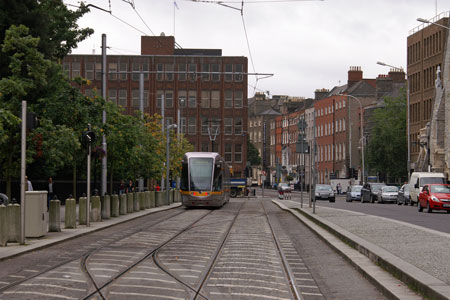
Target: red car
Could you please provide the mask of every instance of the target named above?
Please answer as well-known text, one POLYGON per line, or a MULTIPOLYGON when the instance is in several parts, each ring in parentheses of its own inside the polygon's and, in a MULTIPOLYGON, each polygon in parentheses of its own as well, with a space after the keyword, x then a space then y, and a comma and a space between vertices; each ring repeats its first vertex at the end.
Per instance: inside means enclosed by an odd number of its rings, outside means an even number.
POLYGON ((446 210, 447 213, 450 213, 450 185, 446 184, 428 184, 423 187, 422 191, 419 195, 418 207, 418 211, 421 212, 424 207, 429 214, 434 210, 446 210))

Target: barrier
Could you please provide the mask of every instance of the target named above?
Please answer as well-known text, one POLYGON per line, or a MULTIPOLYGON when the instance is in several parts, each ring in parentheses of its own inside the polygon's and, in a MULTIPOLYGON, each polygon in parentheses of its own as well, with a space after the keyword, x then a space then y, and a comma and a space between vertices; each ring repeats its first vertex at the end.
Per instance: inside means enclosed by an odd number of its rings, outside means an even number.
POLYGON ((166 200, 165 197, 165 192, 163 191, 158 191, 156 192, 155 193, 155 206, 158 207, 164 205, 166 200))
POLYGON ((52 200, 50 200, 49 215, 49 232, 59 232, 61 231, 60 224, 60 213, 61 207, 60 200, 57 199, 56 194, 52 200))
POLYGON ((87 208, 87 197, 84 196, 79 198, 79 214, 78 219, 79 221, 79 225, 87 225, 87 214, 86 216, 87 208))
POLYGON ((67 200, 66 198, 65 205, 65 218, 64 220, 66 229, 75 229, 76 227, 76 201, 71 194, 67 200))
POLYGON ((139 198, 139 196, 137 192, 134 192, 133 195, 133 206, 134 212, 136 212, 140 210, 140 204, 138 196, 139 198))
POLYGON ((120 194, 119 197, 119 211, 120 215, 124 215, 127 214, 127 194, 120 194))
POLYGON ((127 213, 133 213, 134 209, 134 193, 129 193, 125 194, 127 195, 127 213))
POLYGON ((145 208, 145 196, 144 192, 139 192, 138 195, 139 202, 139 206, 140 210, 144 210, 145 208))
POLYGON ((153 191, 150 191, 150 204, 149 202, 150 208, 156 207, 156 199, 155 201, 156 196, 155 193, 157 192, 153 191))
POLYGON ((151 196, 151 192, 149 191, 145 191, 144 193, 144 197, 145 209, 149 209, 150 208, 151 196))
POLYGON ((100 196, 92 196, 91 198, 91 202, 90 221, 93 222, 101 222, 101 205, 100 196))
POLYGON ((8 235, 8 242, 15 242, 19 243, 20 242, 21 232, 21 209, 19 204, 15 203, 13 198, 13 202, 6 206, 7 222, 7 226, 9 226, 8 235))
POLYGON ((289 191, 290 192, 286 191, 280 191, 278 192, 279 196, 279 199, 286 200, 291 200, 291 192, 289 191))
POLYGON ((111 215, 111 199, 109 195, 103 195, 105 196, 101 197, 101 218, 104 219, 109 219, 111 215))
POLYGON ((111 197, 111 213, 110 211, 111 217, 118 217, 120 213, 119 210, 120 205, 119 204, 119 195, 115 194, 114 193, 111 197))
POLYGON ((5 206, 2 204, 0 204, 0 246, 3 247, 7 246, 8 238, 8 232, 7 219, 7 215, 6 206, 5 206))

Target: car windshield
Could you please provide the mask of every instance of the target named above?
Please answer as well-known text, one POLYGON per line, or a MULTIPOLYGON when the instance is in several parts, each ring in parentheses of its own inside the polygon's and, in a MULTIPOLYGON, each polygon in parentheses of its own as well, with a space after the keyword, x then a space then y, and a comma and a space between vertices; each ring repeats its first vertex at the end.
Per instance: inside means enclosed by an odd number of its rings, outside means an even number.
POLYGON ((316 190, 321 191, 332 191, 332 190, 331 186, 327 185, 317 185, 316 188, 316 190))
POLYGON ((431 188, 431 192, 434 193, 450 193, 450 186, 446 185, 432 185, 431 188))
POLYGON ((351 191, 352 192, 361 192, 362 186, 352 186, 351 191))
POLYGON ((398 187, 394 186, 386 186, 382 188, 382 192, 398 192, 398 187))
POLYGON ((287 187, 289 186, 285 183, 281 183, 280 186, 281 187, 287 187))
POLYGON ((372 190, 375 191, 380 191, 384 185, 372 185, 372 190))

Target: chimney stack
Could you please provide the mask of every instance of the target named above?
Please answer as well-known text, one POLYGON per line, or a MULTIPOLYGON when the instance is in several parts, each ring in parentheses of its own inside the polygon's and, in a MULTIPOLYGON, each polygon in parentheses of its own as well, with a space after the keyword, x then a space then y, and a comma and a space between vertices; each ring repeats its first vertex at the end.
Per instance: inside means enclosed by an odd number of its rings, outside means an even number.
POLYGON ((324 88, 320 89, 316 89, 315 92, 315 100, 320 100, 324 98, 329 94, 329 90, 324 88))
POLYGON ((348 72, 348 83, 347 81, 348 88, 349 88, 355 84, 363 79, 363 71, 362 71, 360 66, 351 66, 348 72))

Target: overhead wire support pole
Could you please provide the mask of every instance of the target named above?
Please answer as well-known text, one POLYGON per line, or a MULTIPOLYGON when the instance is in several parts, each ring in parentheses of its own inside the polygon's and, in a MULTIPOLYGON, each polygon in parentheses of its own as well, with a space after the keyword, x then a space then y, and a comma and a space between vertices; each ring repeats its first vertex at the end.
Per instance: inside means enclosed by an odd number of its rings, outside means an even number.
MULTIPOLYGON (((104 153, 102 158, 101 181, 101 196, 105 196, 107 189, 107 143, 105 134, 103 132, 102 137, 102 149, 104 153)), ((107 77, 106 79, 107 72, 106 63, 107 65, 106 46, 106 34, 102 34, 102 96, 106 101, 106 97, 107 77)), ((106 126, 106 110, 104 109, 102 113, 102 122, 103 126, 106 126)))

